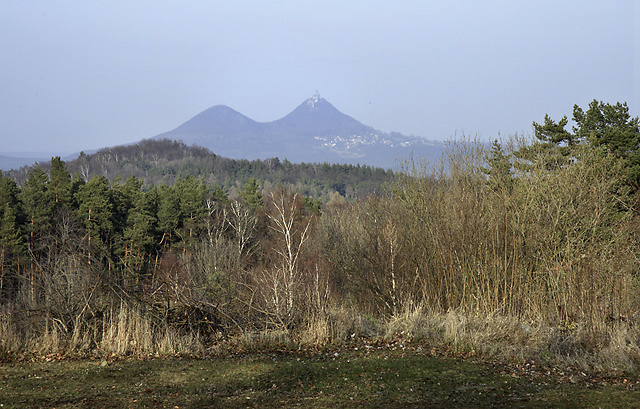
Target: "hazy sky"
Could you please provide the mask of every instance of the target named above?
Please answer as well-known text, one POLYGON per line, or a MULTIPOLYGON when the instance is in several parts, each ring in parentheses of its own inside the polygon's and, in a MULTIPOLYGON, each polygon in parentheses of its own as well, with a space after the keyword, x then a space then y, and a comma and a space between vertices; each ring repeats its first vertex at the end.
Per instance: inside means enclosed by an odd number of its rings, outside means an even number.
POLYGON ((517 132, 531 133, 531 121, 541 121, 547 112, 555 119, 572 113, 573 103, 585 107, 594 99, 610 102, 627 101, 634 116, 640 115, 640 8, 634 0, 524 1, 372 1, 312 1, 298 0, 275 1, 49 0, 0 0, 0 152, 31 151, 66 153, 138 141, 172 129, 210 106, 224 104, 258 121, 278 120, 317 91, 339 110, 382 131, 394 131, 442 140, 463 133, 488 139, 517 132))

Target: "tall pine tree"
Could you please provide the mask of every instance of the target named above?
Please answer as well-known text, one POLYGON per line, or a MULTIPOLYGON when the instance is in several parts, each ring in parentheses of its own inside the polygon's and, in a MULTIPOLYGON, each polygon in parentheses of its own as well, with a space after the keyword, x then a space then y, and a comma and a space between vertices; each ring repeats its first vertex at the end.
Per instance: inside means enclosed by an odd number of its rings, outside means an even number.
POLYGON ((617 103, 613 105, 593 100, 585 113, 579 106, 574 105, 573 118, 576 124, 573 129, 578 138, 587 140, 595 146, 604 147, 608 153, 621 160, 626 172, 627 183, 631 185, 636 191, 640 190, 640 121, 638 117, 632 118, 629 113, 629 109, 626 103, 617 103))
POLYGON ((103 176, 94 176, 85 184, 79 187, 76 197, 78 205, 78 216, 83 224, 87 232, 88 256, 89 263, 97 256, 107 257, 110 262, 110 244, 111 234, 113 230, 113 213, 114 209, 111 190, 107 178, 103 176))
POLYGON ((253 209, 264 208, 263 196, 258 182, 255 178, 251 178, 248 182, 244 184, 240 192, 240 196, 246 205, 253 209))
POLYGON ((6 277, 10 275, 17 276, 17 268, 24 249, 22 236, 21 236, 17 220, 17 208, 13 207, 8 203, 5 203, 0 216, 0 301, 5 291, 5 285, 6 277))
POLYGON ((67 170, 65 162, 58 156, 52 158, 51 162, 51 166, 49 186, 49 190, 56 208, 70 204, 72 184, 71 176, 68 170, 67 170))
POLYGON ((38 241, 42 238, 49 229, 52 214, 53 204, 48 188, 49 177, 45 173, 37 164, 31 171, 26 182, 20 191, 19 197, 23 206, 24 215, 26 219, 24 228, 27 235, 27 241, 29 252, 37 257, 38 250, 37 245, 38 241))

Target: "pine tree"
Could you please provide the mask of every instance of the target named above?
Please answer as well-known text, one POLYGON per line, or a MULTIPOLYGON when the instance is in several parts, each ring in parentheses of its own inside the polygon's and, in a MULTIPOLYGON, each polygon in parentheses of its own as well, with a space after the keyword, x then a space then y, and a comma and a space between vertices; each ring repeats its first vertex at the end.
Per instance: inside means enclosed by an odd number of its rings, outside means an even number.
POLYGON ((72 183, 71 176, 68 170, 67 170, 65 162, 61 160, 59 156, 51 158, 51 168, 50 175, 49 190, 54 202, 54 207, 59 207, 65 205, 69 205, 71 200, 71 193, 72 183))
POLYGON ((49 228, 51 220, 53 205, 48 189, 49 178, 39 166, 35 166, 31 171, 25 184, 20 191, 19 197, 22 203, 24 214, 26 219, 24 228, 28 238, 28 246, 31 253, 36 255, 36 244, 44 235, 49 228))
POLYGON ((263 196, 260 188, 259 184, 255 178, 251 178, 248 182, 243 185, 240 195, 245 204, 254 209, 260 208, 264 208, 263 196))
POLYGON ((198 228, 206 212, 205 205, 205 198, 208 190, 203 181, 198 181, 194 176, 186 176, 188 177, 178 179, 174 186, 180 200, 180 213, 182 216, 182 223, 184 230, 183 239, 185 247, 192 246, 198 237, 198 228))
POLYGON ((76 195, 76 199, 78 203, 78 216, 82 222, 87 232, 87 236, 89 252, 88 257, 89 263, 96 254, 91 249, 98 249, 103 256, 109 256, 108 252, 109 246, 110 235, 113 229, 113 213, 114 207, 112 197, 112 193, 107 178, 103 176, 94 176, 85 184, 80 187, 76 195))
POLYGON ((157 209, 158 227, 158 231, 161 235, 159 244, 164 245, 170 244, 173 240, 175 234, 181 225, 182 217, 180 207, 180 200, 175 188, 164 185, 157 189, 158 211, 157 209))
POLYGON ((512 165, 508 157, 504 152, 501 145, 498 140, 494 140, 491 150, 487 155, 486 160, 488 167, 482 169, 485 174, 487 174, 487 186, 493 191, 497 193, 506 193, 511 191, 513 185, 512 170, 512 165))
POLYGON ((157 219, 155 215, 156 210, 154 193, 141 193, 137 197, 133 206, 130 210, 126 221, 126 225, 123 231, 123 236, 125 244, 125 251, 124 258, 126 267, 132 270, 136 273, 140 272, 151 253, 155 242, 157 219))
POLYGON ((574 105, 573 118, 576 124, 573 130, 579 138, 587 140, 595 146, 604 147, 608 153, 621 160, 626 170, 627 181, 636 191, 640 190, 640 121, 639 117, 631 118, 627 104, 618 102, 614 105, 593 100, 585 113, 579 106, 574 105))
POLYGON ((319 198, 314 199, 313 197, 304 196, 303 201, 304 207, 309 210, 313 213, 317 215, 321 215, 322 204, 322 200, 319 198))
POLYGON ((566 115, 557 123, 547 115, 544 116, 544 124, 539 124, 533 121, 534 135, 537 140, 533 145, 525 147, 513 154, 522 161, 517 164, 525 171, 529 171, 530 166, 537 167, 543 167, 549 171, 553 171, 572 163, 572 154, 576 145, 579 143, 579 138, 564 129, 568 122, 566 115))
POLYGON ((216 184, 215 184, 212 191, 212 196, 213 200, 222 204, 229 204, 230 202, 228 196, 224 191, 220 185, 216 184))
POLYGON ((0 170, 0 204, 3 205, 6 203, 18 203, 18 190, 17 186, 15 182, 12 178, 4 176, 2 170, 0 170))
POLYGON ((23 241, 19 229, 17 221, 17 208, 12 207, 9 203, 5 203, 0 218, 0 297, 5 289, 5 278, 11 270, 19 264, 21 254, 23 253, 23 241))
POLYGON ((16 221, 19 226, 23 223, 24 219, 19 199, 19 190, 15 182, 12 178, 4 176, 2 171, 0 169, 0 218, 2 215, 3 210, 7 204, 16 211, 16 221))

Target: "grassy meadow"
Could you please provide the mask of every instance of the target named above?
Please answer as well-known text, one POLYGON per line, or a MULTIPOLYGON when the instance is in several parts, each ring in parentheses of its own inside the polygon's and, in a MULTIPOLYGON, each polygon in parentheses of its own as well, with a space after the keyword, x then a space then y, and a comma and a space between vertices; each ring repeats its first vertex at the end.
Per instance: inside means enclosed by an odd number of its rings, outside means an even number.
POLYGON ((232 354, 226 357, 129 359, 112 357, 95 359, 25 362, 2 364, 0 380, 0 404, 9 408, 83 408, 87 407, 118 408, 152 407, 173 408, 308 407, 313 408, 382 407, 434 407, 445 408, 468 407, 637 407, 640 403, 640 388, 638 383, 620 375, 615 377, 593 374, 589 376, 578 370, 567 368, 560 370, 533 364, 498 363, 467 356, 463 358, 439 350, 406 345, 400 342, 369 345, 365 343, 337 350, 278 350, 249 354, 232 354))

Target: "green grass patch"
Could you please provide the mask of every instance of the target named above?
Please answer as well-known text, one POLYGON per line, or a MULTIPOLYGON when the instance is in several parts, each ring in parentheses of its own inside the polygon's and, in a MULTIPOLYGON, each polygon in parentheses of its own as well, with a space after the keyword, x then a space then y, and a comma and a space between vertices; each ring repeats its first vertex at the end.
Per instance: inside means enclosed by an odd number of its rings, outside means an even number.
POLYGON ((472 359, 459 359, 412 349, 377 349, 372 347, 331 352, 305 352, 267 353, 207 359, 167 359, 100 361, 18 362, 0 365, 0 404, 4 408, 82 408, 119 408, 154 407, 164 408, 235 407, 289 407, 296 406, 321 408, 384 407, 598 407, 640 407, 640 393, 634 381, 626 380, 590 382, 587 378, 581 379, 541 373, 527 375, 525 371, 510 371, 503 366, 472 359))

